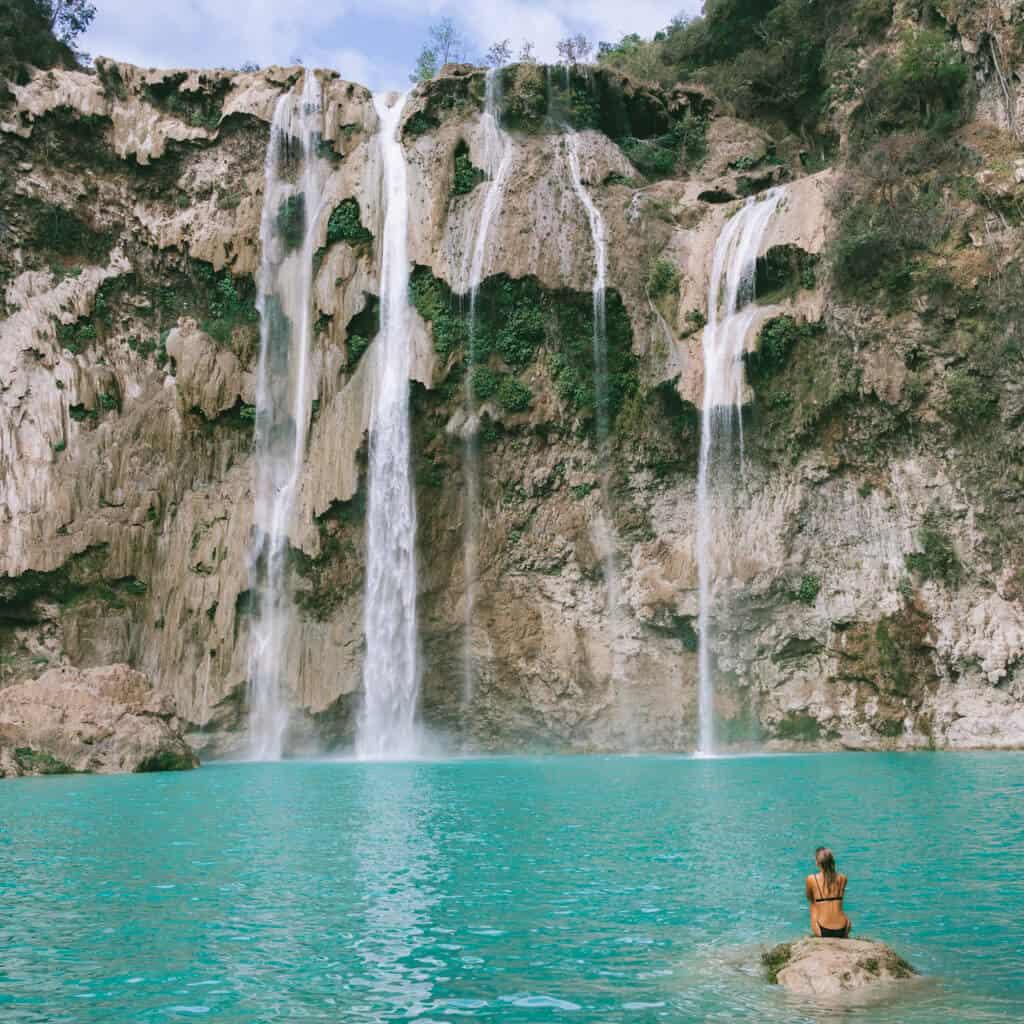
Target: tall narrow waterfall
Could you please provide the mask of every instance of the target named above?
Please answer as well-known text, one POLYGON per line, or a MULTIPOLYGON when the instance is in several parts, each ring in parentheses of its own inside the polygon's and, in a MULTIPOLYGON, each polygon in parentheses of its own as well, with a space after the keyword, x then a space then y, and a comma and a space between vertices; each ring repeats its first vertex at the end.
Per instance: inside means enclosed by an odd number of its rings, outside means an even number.
POLYGON ((699 752, 707 756, 714 752, 713 673, 710 641, 713 605, 712 585, 716 550, 728 551, 728 503, 736 461, 742 462, 743 355, 746 339, 758 310, 754 307, 756 262, 765 231, 785 191, 775 187, 760 197, 751 197, 724 226, 716 242, 709 285, 707 323, 703 333, 704 379, 701 442, 697 494, 697 553, 699 584, 699 752))
POLYGON ((471 703, 475 677, 472 637, 475 609, 478 566, 479 495, 479 457, 478 422, 472 385, 477 323, 476 314, 478 294, 485 272, 490 228, 501 206, 513 154, 512 142, 500 126, 499 94, 500 68, 490 68, 485 78, 485 105, 481 120, 483 169, 488 179, 471 249, 466 250, 471 256, 468 278, 469 310, 469 348, 465 380, 466 424, 464 438, 464 569, 466 593, 463 662, 463 703, 467 706, 471 703))
POLYGON ((418 751, 416 721, 419 685, 416 613, 416 515, 411 478, 409 384, 411 361, 410 347, 407 168, 399 131, 406 97, 393 98, 389 106, 386 96, 378 94, 373 99, 380 121, 379 141, 383 173, 384 223, 381 241, 381 329, 371 352, 373 360, 373 406, 370 425, 367 564, 364 615, 366 650, 363 675, 364 699, 357 736, 357 755, 367 758, 411 756, 418 751))
POLYGON ((254 604, 249 645, 250 757, 262 760, 280 759, 288 717, 287 683, 290 667, 287 657, 293 606, 285 589, 284 572, 288 538, 293 519, 296 493, 304 457, 312 399, 309 361, 311 342, 311 303, 314 228, 322 205, 323 167, 316 151, 322 129, 322 92, 314 71, 305 72, 301 97, 291 93, 281 96, 275 108, 265 166, 265 186, 260 235, 262 249, 258 303, 261 320, 254 437, 255 505, 249 581, 254 604))
POLYGON ((609 455, 610 413, 607 346, 606 288, 607 256, 606 229, 602 215, 582 181, 578 134, 570 129, 565 136, 571 186, 586 212, 594 251, 595 269, 592 285, 593 309, 593 323, 592 344, 596 438, 602 508, 601 541, 604 551, 604 566, 608 615, 615 635, 619 632, 619 609, 618 576, 616 563, 617 543, 612 516, 609 455))

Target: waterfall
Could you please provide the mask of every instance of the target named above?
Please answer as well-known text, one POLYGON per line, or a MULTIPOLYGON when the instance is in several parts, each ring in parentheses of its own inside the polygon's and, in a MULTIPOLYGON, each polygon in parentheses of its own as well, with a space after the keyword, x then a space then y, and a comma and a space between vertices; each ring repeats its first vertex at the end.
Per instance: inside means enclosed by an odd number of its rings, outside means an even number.
POLYGON ((280 96, 274 112, 265 164, 265 189, 260 231, 261 261, 257 307, 260 314, 260 353, 258 362, 254 448, 254 519, 249 582, 254 605, 249 642, 249 752, 252 759, 280 760, 289 716, 286 692, 288 639, 294 611, 285 587, 285 565, 300 473, 304 458, 311 406, 310 353, 314 230, 323 200, 323 165, 316 152, 322 129, 322 92, 314 71, 306 71, 300 98, 291 93, 280 96))
POLYGON ((476 335, 476 312, 478 293, 484 276, 489 232, 502 201, 513 154, 512 142, 500 126, 500 68, 490 68, 485 77, 485 103, 481 121, 483 169, 488 179, 471 249, 465 250, 472 256, 468 276, 469 312, 469 349, 466 360, 465 393, 464 471, 465 475, 464 514, 464 570, 466 593, 463 662, 463 703, 467 708, 472 701, 475 673, 472 643, 478 568, 479 494, 479 422, 476 415, 472 383, 476 335))
POLYGON ((373 402, 370 426, 367 555, 364 619, 366 650, 363 674, 364 697, 357 735, 356 753, 363 758, 402 757, 418 753, 416 722, 419 682, 416 618, 416 514, 412 487, 409 397, 411 360, 410 347, 407 168, 399 131, 406 95, 389 102, 379 93, 373 99, 380 121, 379 143, 383 167, 384 223, 381 241, 381 328, 373 348, 373 402))
POLYGON ((595 425, 602 513, 601 526, 608 615, 612 625, 613 639, 619 636, 619 601, 616 556, 618 544, 612 519, 609 452, 610 418, 607 346, 606 300, 607 238, 603 216, 582 181, 577 132, 570 130, 565 135, 570 179, 573 190, 586 212, 594 251, 595 269, 592 286, 593 316, 592 349, 595 402, 595 425))
POLYGON ((758 310, 752 304, 755 288, 756 261, 767 227, 784 194, 783 188, 773 188, 761 197, 751 197, 724 226, 716 242, 709 285, 707 323, 703 333, 704 377, 701 441, 697 491, 697 553, 699 585, 699 753, 710 756, 714 751, 713 680, 710 639, 712 619, 712 579, 716 540, 728 540, 713 522, 716 512, 722 512, 730 494, 735 461, 743 462, 742 410, 744 382, 743 359, 746 339, 758 310), (739 444, 733 443, 734 429, 739 444))

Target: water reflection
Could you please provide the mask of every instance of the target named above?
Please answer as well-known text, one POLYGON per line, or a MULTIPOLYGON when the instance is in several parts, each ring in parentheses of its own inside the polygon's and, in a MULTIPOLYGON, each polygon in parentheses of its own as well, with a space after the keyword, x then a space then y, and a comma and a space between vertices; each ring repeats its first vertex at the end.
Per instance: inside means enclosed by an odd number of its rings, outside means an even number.
POLYGON ((359 810, 362 820, 355 828, 353 886, 361 905, 353 950, 362 969, 349 982, 358 996, 350 1011, 367 1015, 366 1019, 380 1019, 380 1013, 414 1019, 424 1012, 433 994, 432 964, 423 961, 433 925, 432 914, 447 872, 431 830, 439 812, 430 768, 416 763, 395 764, 379 763, 360 767, 359 810), (365 992, 365 1003, 358 997, 359 991, 365 992))

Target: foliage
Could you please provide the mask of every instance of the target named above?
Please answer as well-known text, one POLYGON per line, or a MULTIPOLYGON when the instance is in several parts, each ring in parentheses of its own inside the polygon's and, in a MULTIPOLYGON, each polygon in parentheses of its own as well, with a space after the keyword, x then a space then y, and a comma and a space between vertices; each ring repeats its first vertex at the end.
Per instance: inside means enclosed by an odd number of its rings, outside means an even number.
POLYGON ((706 153, 706 136, 707 122, 704 117, 688 112, 675 123, 670 131, 660 136, 644 139, 628 136, 619 140, 619 145, 624 154, 638 170, 650 177, 664 177, 674 173, 681 155, 685 157, 687 164, 697 164, 706 153))
POLYGON ((792 352, 799 342, 815 338, 821 331, 820 325, 798 321, 790 315, 783 315, 768 320, 759 332, 757 349, 744 355, 748 378, 755 387, 781 372, 786 366, 792 352))
POLYGON ((428 45, 424 45, 418 54, 414 68, 409 77, 409 81, 413 84, 431 80, 435 77, 438 71, 438 64, 436 51, 428 45))
POLYGON ((36 6, 47 20, 49 28, 60 41, 69 46, 73 45, 78 36, 87 30, 95 17, 96 11, 95 5, 87 0, 35 0, 36 6))
POLYGON ((148 84, 144 88, 147 97, 150 102, 193 127, 202 128, 211 133, 217 130, 222 116, 224 98, 230 87, 230 81, 226 79, 207 82, 200 89, 181 92, 180 88, 187 76, 184 72, 177 72, 162 80, 148 84))
MULTIPOLYGON (((809 742, 813 742, 821 737, 821 728, 820 723, 814 716, 804 712, 790 712, 777 723, 776 734, 778 738, 809 742)), ((769 970, 773 969, 769 965, 769 970)))
POLYGON ((364 353, 368 349, 370 342, 368 338, 362 335, 356 334, 352 334, 347 339, 346 345, 347 349, 347 365, 350 369, 355 367, 364 353))
POLYGON ((679 78, 702 77, 744 117, 780 119, 794 129, 815 125, 827 99, 828 79, 826 61, 830 47, 839 45, 844 37, 841 30, 854 0, 713 0, 705 6, 704 16, 693 20, 677 19, 666 31, 660 46, 663 61, 679 78))
POLYGON ((407 119, 403 127, 403 134, 415 137, 423 134, 438 126, 437 122, 423 111, 417 111, 407 119))
POLYGON ((897 131, 923 127, 944 131, 956 125, 963 108, 969 71, 958 51, 937 28, 906 31, 899 50, 895 55, 881 54, 865 68, 863 75, 863 99, 858 112, 856 139, 862 147, 868 139, 897 131))
POLYGON ((97 330, 94 321, 86 317, 75 320, 69 324, 58 323, 56 329, 57 337, 61 343, 62 347, 73 354, 78 354, 85 348, 88 343, 97 339, 97 330))
POLYGON ((948 221, 942 212, 943 197, 939 192, 926 187, 916 188, 911 182, 890 191, 887 200, 879 202, 872 197, 839 197, 839 204, 843 206, 832 248, 832 257, 835 280, 840 291, 851 297, 865 297, 876 289, 884 289, 891 302, 911 287, 915 256, 940 241, 948 229, 948 221))
POLYGON ((484 172, 472 164, 467 145, 461 140, 455 151, 454 158, 454 171, 451 191, 453 195, 461 195, 471 193, 485 177, 484 172))
POLYGON ((936 524, 933 517, 928 517, 918 533, 918 540, 922 550, 905 555, 905 563, 908 569, 927 580, 935 580, 953 587, 959 583, 962 573, 962 567, 954 545, 950 539, 936 524))
POLYGON ((0 5, 0 77, 10 78, 22 84, 27 77, 24 65, 42 68, 57 66, 74 67, 76 63, 75 55, 69 43, 74 40, 62 40, 55 35, 50 19, 51 7, 43 0, 5 0, 0 5))
POLYGON ((998 409, 998 397, 989 386, 976 375, 965 369, 958 369, 950 375, 947 385, 948 395, 945 408, 946 413, 961 429, 968 430, 978 427, 990 419, 998 409))
POLYGON ((599 64, 616 69, 642 81, 658 82, 666 71, 658 46, 649 42, 636 33, 631 33, 622 36, 618 43, 614 44, 603 42, 599 43, 597 59, 599 64))
POLYGON ((516 368, 525 367, 533 360, 537 347, 544 342, 545 334, 545 325, 541 294, 532 282, 514 282, 505 278, 498 287, 489 292, 490 307, 487 311, 487 316, 492 326, 496 323, 500 324, 495 335, 495 349, 509 366, 516 368))
POLYGON ((36 246, 66 258, 86 259, 91 263, 105 262, 111 245, 111 238, 109 234, 97 231, 73 213, 60 206, 43 203, 30 204, 30 209, 34 212, 33 239, 36 246))
POLYGON ((479 401, 485 401, 494 396, 498 389, 499 383, 499 377, 493 370, 486 366, 475 366, 470 377, 473 396, 479 401))
POLYGON ((675 292, 678 287, 680 278, 679 271, 672 262, 659 257, 653 262, 648 276, 647 289, 648 293, 653 299, 675 292))
POLYGON ((496 395, 498 403, 508 412, 522 412, 529 408, 533 397, 531 390, 516 378, 511 376, 503 376, 498 385, 496 395))
POLYGON ((468 330, 464 318, 458 314, 450 291, 444 283, 434 277, 427 267, 415 267, 410 279, 411 301, 422 317, 431 324, 435 349, 442 358, 446 359, 454 352, 465 347, 469 339, 468 330))
POLYGON ((765 254, 756 261, 755 293, 761 301, 770 296, 777 297, 793 294, 801 288, 812 289, 816 283, 816 265, 819 257, 795 245, 779 245, 770 247, 765 254))
POLYGON ((202 321, 201 329, 221 345, 229 344, 237 327, 258 324, 259 316, 254 303, 255 287, 250 277, 235 279, 227 269, 216 272, 210 264, 196 262, 194 269, 195 276, 204 293, 208 317, 202 321))
POLYGON ((893 15, 893 0, 859 0, 852 12, 852 20, 859 32, 866 36, 874 36, 880 34, 891 24, 893 15))
POLYGON ((557 42, 556 46, 560 61, 570 65, 586 63, 593 50, 592 43, 582 34, 579 33, 565 37, 557 42))
POLYGON ((94 409, 88 409, 82 404, 74 404, 69 406, 69 415, 71 419, 77 422, 83 422, 98 419, 98 412, 94 409))
POLYGON ((305 197, 303 193, 296 193, 285 198, 279 207, 276 219, 276 228, 278 236, 281 240, 286 253, 294 251, 301 246, 305 235, 305 197))
POLYGON ((485 66, 492 67, 500 67, 510 63, 512 56, 511 41, 507 38, 506 39, 492 43, 484 55, 483 62, 485 66))
POLYGON ((528 132, 538 132, 543 125, 548 111, 548 97, 544 73, 537 64, 529 62, 510 66, 502 72, 502 118, 508 128, 528 132))
POLYGON ((795 594, 795 598, 801 603, 812 607, 816 601, 821 587, 821 583, 819 577, 812 574, 804 575, 795 594))
POLYGON ((428 40, 421 49, 413 72, 409 77, 413 84, 433 78, 441 68, 448 63, 460 61, 463 57, 467 47, 467 41, 458 31, 452 18, 444 17, 428 28, 428 40))
MULTIPOLYGON (((424 319, 431 323, 436 351, 445 359, 461 350, 473 367, 472 390, 481 401, 492 394, 507 411, 524 411, 533 399, 530 390, 510 374, 500 372, 499 366, 518 372, 534 362, 542 346, 550 350, 548 365, 557 394, 574 409, 592 410, 594 406, 593 358, 593 296, 589 293, 544 291, 534 278, 510 279, 501 274, 484 281, 477 295, 474 333, 471 339, 466 306, 425 267, 415 267, 410 278, 411 301, 424 319)), ((632 352, 632 327, 618 292, 610 291, 606 295, 609 414, 613 417, 638 388, 637 361, 632 352)))
POLYGON ((371 232, 363 226, 357 198, 351 197, 343 200, 335 207, 330 216, 327 225, 326 242, 328 246, 340 241, 344 241, 354 245, 369 243, 373 237, 371 232))

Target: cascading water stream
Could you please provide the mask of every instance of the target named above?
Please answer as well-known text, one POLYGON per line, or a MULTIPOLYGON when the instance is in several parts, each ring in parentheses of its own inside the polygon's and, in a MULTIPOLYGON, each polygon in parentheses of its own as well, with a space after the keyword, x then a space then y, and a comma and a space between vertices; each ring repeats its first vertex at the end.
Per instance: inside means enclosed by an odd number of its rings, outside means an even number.
POLYGON ((616 560, 618 544, 612 519, 609 454, 610 418, 607 343, 606 288, 607 260, 607 236, 603 216, 583 183, 580 161, 578 134, 570 129, 564 136, 571 183, 573 190, 586 212, 594 251, 595 271, 592 284, 593 314, 592 348, 595 401, 595 425, 601 498, 604 560, 607 608, 615 639, 620 633, 618 579, 616 560))
MULTIPOLYGON (((488 179, 471 249, 467 247, 466 252, 471 255, 467 284, 469 299, 469 348, 467 365, 471 368, 475 365, 476 312, 479 289, 484 276, 490 228, 501 206, 513 155, 513 144, 500 125, 499 68, 490 68, 485 78, 485 103, 481 121, 483 169, 488 179)), ((471 369, 465 377, 465 403, 466 423, 464 437, 464 570, 466 593, 463 662, 463 704, 468 707, 472 700, 475 677, 472 637, 475 609, 478 567, 479 497, 479 421, 476 415, 471 369)))
POLYGON ((397 758, 415 755, 419 749, 417 725, 419 677, 416 613, 416 516, 410 469, 411 457, 409 394, 411 361, 410 345, 407 168, 399 130, 406 97, 403 93, 389 104, 386 96, 378 94, 373 99, 380 121, 379 141, 383 173, 384 223, 381 241, 381 328, 371 352, 373 360, 373 402, 370 426, 367 555, 364 619, 366 650, 363 674, 364 699, 357 732, 356 753, 363 758, 397 758))
POLYGON ((311 407, 310 356, 314 229, 322 207, 324 168, 316 150, 322 131, 322 100, 320 84, 313 70, 306 71, 301 96, 282 94, 275 108, 265 166, 265 189, 260 233, 261 263, 257 306, 261 320, 254 437, 255 501, 250 573, 254 607, 249 644, 249 756, 258 760, 280 760, 289 714, 285 680, 288 674, 287 652, 293 607, 285 588, 284 567, 299 480, 304 459, 311 407))
POLYGON ((768 224, 784 195, 783 188, 773 188, 760 197, 751 197, 724 226, 716 242, 709 285, 707 323, 703 333, 704 379, 701 441, 697 491, 697 552, 699 589, 699 753, 706 756, 714 753, 713 676, 710 639, 712 619, 712 582, 717 541, 726 540, 727 523, 716 529, 716 514, 723 513, 730 494, 734 464, 743 460, 742 411, 744 382, 743 361, 746 339, 758 311, 754 306, 756 262, 768 224), (734 431, 739 444, 733 444, 734 431))

